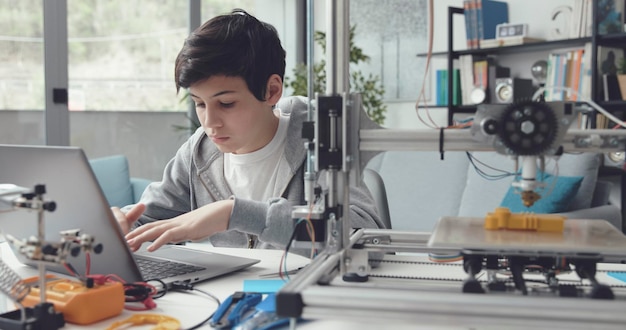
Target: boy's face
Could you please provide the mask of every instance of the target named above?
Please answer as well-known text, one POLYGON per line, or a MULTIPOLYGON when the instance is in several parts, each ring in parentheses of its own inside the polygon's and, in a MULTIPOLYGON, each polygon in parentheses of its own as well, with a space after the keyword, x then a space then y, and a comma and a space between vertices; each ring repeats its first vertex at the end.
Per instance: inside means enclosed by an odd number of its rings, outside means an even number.
POLYGON ((211 77, 193 84, 189 88, 190 94, 195 104, 196 112, 200 122, 206 134, 217 146, 220 151, 224 153, 244 154, 258 150, 270 142, 276 132, 278 121, 272 110, 272 106, 277 102, 272 98, 265 98, 269 101, 260 101, 250 92, 244 79, 240 77, 229 77, 221 75, 211 77))

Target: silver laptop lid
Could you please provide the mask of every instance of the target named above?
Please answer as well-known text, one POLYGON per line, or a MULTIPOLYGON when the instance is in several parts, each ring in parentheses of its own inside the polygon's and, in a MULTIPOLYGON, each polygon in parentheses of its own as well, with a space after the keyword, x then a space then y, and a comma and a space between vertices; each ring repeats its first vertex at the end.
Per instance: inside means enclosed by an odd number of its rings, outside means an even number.
MULTIPOLYGON (((204 270, 182 275, 159 278, 168 285, 174 281, 188 281, 193 283, 229 273, 256 264, 260 260, 187 249, 182 254, 179 247, 169 245, 151 253, 133 254, 128 247, 125 239, 82 149, 73 147, 28 146, 0 145, 0 183, 7 183, 31 189, 40 183, 46 186, 45 200, 53 201, 57 204, 56 211, 44 213, 45 241, 60 242, 62 231, 79 229, 80 233, 92 235, 95 239, 95 243, 104 245, 101 254, 91 254, 90 274, 115 274, 130 282, 145 280, 142 276, 136 263, 137 258, 148 258, 157 260, 164 265, 166 261, 197 265, 204 270)), ((0 230, 18 239, 22 239, 37 235, 37 213, 25 210, 16 210, 12 212, 0 213, 0 230)), ((75 257, 69 257, 67 261, 83 276, 86 268, 85 255, 82 253, 75 257)), ((47 269, 62 273, 69 273, 63 266, 55 266, 47 269)), ((16 253, 19 260, 27 264, 34 264, 20 254, 16 253)))
MULTIPOLYGON (((52 212, 44 212, 45 240, 55 242, 61 241, 60 231, 78 229, 83 234, 93 235, 96 243, 102 244, 103 252, 99 254, 91 253, 91 261, 90 274, 116 274, 130 282, 142 280, 141 275, 101 189, 81 148, 68 147, 34 146, 0 145, 0 183, 8 183, 31 189, 38 184, 45 185, 46 192, 43 196, 45 200, 56 202, 56 209, 52 212)), ((0 229, 3 233, 12 235, 19 240, 37 236, 37 213, 32 211, 17 209, 13 211, 0 213, 0 229)), ((85 254, 81 252, 77 257, 70 256, 67 260, 80 274, 85 274, 86 264, 85 254)), ((62 266, 54 266, 47 269, 63 273, 68 273, 62 266)), ((16 253, 21 262, 32 264, 27 259, 16 253)))

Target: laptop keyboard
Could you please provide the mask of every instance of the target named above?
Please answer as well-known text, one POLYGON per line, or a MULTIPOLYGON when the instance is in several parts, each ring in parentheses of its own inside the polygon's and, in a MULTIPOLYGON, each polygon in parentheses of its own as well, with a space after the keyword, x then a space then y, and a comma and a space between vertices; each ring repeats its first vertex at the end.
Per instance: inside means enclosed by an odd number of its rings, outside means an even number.
POLYGON ((205 269, 203 267, 170 261, 165 261, 142 258, 136 258, 137 263, 144 279, 161 279, 169 277, 187 274, 205 269))

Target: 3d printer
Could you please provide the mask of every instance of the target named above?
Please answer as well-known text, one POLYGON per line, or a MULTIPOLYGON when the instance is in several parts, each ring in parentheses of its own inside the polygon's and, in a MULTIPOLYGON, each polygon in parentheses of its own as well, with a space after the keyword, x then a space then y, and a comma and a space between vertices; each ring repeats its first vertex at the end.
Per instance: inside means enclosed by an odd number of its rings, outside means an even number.
MULTIPOLYGON (((309 164, 311 171, 325 171, 330 185, 324 205, 314 205, 312 215, 323 234, 316 231, 316 244, 325 248, 299 276, 287 284, 277 295, 277 313, 293 318, 333 318, 425 322, 449 324, 456 316, 464 326, 496 325, 501 326, 565 325, 571 328, 587 328, 591 325, 621 328, 626 322, 622 310, 626 307, 620 287, 614 290, 596 280, 597 263, 608 259, 626 260, 626 236, 604 221, 567 220, 562 233, 554 235, 531 232, 486 232, 480 219, 443 218, 433 234, 387 230, 359 230, 350 236, 350 228, 342 218, 349 201, 346 187, 359 181, 363 166, 378 152, 395 150, 494 151, 515 159, 515 168, 521 170, 520 180, 515 183, 525 204, 532 205, 540 196, 535 192, 542 183, 535 178, 546 157, 557 157, 565 151, 623 151, 626 147, 625 130, 579 130, 570 128, 579 111, 587 111, 589 106, 600 109, 595 103, 523 101, 511 104, 479 105, 471 130, 441 129, 437 131, 392 130, 380 128, 362 114, 359 96, 341 92, 349 89, 345 80, 348 13, 347 1, 328 2, 328 30, 332 37, 327 45, 328 78, 326 95, 316 97, 315 134, 310 138, 315 162, 309 164), (463 282, 436 281, 411 274, 393 278, 368 277, 374 266, 384 265, 385 261, 406 263, 418 269, 424 265, 420 259, 397 259, 403 253, 461 254, 465 261, 459 265, 467 276, 463 282), (529 292, 522 274, 533 269, 545 277, 546 289, 529 292), (579 279, 578 285, 559 285, 557 275, 575 272, 579 279), (486 269, 485 286, 476 278, 486 269), (511 280, 506 282, 497 279, 504 271, 511 280), (562 297, 589 297, 594 299, 563 299, 562 297), (473 295, 487 291, 494 294, 473 295)), ((300 207, 294 211, 294 218, 300 217, 304 209, 300 207)))

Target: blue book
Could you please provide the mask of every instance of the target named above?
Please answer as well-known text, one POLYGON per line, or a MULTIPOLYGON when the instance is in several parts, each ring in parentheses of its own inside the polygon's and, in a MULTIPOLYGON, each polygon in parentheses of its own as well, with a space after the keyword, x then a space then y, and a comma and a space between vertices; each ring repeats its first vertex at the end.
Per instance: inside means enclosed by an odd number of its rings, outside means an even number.
POLYGON ((478 40, 496 39, 496 25, 504 23, 508 23, 508 5, 506 2, 491 0, 477 0, 476 9, 478 32, 478 40))
POLYGON ((436 97, 436 105, 442 105, 443 99, 443 91, 442 87, 443 83, 443 71, 445 70, 437 70, 436 73, 436 92, 437 90, 436 97))
POLYGON ((448 98, 447 89, 448 73, 446 69, 441 69, 436 71, 436 75, 437 95, 436 105, 442 106, 443 105, 447 105, 447 96, 448 98))
POLYGON ((466 39, 467 49, 472 49, 476 48, 475 46, 477 38, 475 31, 475 22, 476 24, 475 13, 476 13, 474 0, 464 0, 463 3, 465 24, 466 34, 466 39))

